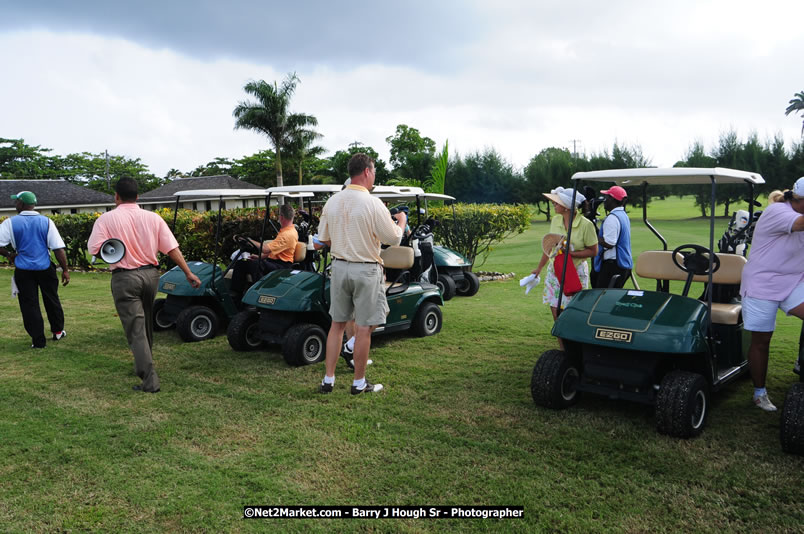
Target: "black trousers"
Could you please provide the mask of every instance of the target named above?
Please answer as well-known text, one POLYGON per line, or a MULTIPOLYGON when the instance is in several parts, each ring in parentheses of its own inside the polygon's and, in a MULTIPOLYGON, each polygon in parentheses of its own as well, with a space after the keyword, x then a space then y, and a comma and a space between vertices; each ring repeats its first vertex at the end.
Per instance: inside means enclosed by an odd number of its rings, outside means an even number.
POLYGON ((620 275, 619 279, 614 283, 613 288, 622 288, 629 277, 631 273, 631 269, 627 269, 619 267, 616 260, 606 260, 601 263, 601 268, 593 280, 593 288, 608 288, 612 278, 616 275, 620 275))
POLYGON ((235 263, 233 270, 231 288, 234 291, 242 293, 251 285, 246 282, 246 275, 251 275, 251 284, 258 280, 266 274, 275 270, 284 269, 290 269, 293 263, 270 259, 264 259, 259 262, 255 260, 240 260, 235 263))
POLYGON ((41 290, 42 298, 50 326, 51 332, 59 332, 63 330, 64 324, 64 313, 58 295, 59 281, 55 267, 52 263, 49 268, 39 271, 20 269, 15 269, 14 277, 19 291, 19 304, 23 320, 24 328, 31 338, 34 346, 39 347, 46 347, 46 338, 44 332, 44 323, 39 303, 39 291, 41 290))

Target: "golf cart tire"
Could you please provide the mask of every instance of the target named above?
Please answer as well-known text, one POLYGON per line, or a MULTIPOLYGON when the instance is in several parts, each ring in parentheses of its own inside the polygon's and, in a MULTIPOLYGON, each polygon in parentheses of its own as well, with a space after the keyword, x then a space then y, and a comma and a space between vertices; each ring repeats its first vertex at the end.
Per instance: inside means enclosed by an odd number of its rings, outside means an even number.
POLYGON ((456 285, 454 280, 449 276, 445 274, 439 274, 436 283, 437 286, 441 292, 443 301, 447 301, 451 299, 455 296, 456 292, 456 285))
POLYGON ((780 437, 782 448, 784 452, 793 454, 804 455, 804 382, 796 382, 789 390, 785 399, 781 416, 780 433, 780 437))
POLYGON ((456 283, 456 294, 460 296, 470 297, 475 295, 478 291, 480 286, 480 280, 473 272, 465 271, 463 281, 456 283))
POLYGON ((173 322, 167 321, 160 319, 166 303, 166 298, 159 298, 154 301, 152 309, 152 313, 153 331, 163 331, 171 328, 176 324, 173 322))
POLYGON ((186 342, 194 342, 206 340, 214 337, 217 331, 219 321, 216 313, 211 309, 206 306, 200 305, 189 307, 179 313, 176 322, 176 328, 182 340, 186 342))
POLYGON ((415 317, 412 328, 416 336, 421 337, 432 336, 440 331, 442 326, 443 318, 441 310, 439 306, 433 302, 428 301, 422 304, 415 317))
POLYGON ((292 325, 288 330, 282 348, 282 353, 285 360, 289 365, 296 366, 310 365, 324 360, 326 356, 327 333, 318 325, 306 323, 292 325))
POLYGON ((657 431, 662 434, 680 438, 691 438, 700 434, 704 426, 709 406, 709 390, 707 382, 701 374, 677 370, 669 373, 662 379, 656 400, 655 410, 657 431))
POLYGON ((262 346, 263 342, 260 336, 259 325, 259 316, 257 312, 252 310, 240 311, 230 321, 227 331, 227 338, 230 345, 233 350, 241 352, 252 351, 258 349, 262 346))
POLYGON ((563 409, 573 405, 579 400, 580 393, 577 389, 577 385, 580 379, 580 373, 576 364, 571 361, 564 351, 553 349, 545 352, 541 355, 533 369, 531 384, 531 393, 535 404, 552 409, 563 409))

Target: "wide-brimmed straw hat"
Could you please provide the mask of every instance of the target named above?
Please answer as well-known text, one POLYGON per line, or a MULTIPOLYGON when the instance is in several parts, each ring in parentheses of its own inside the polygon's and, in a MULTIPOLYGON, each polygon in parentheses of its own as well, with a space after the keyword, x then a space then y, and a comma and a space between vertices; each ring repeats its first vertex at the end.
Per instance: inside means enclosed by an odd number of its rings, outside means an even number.
POLYGON ((548 233, 543 237, 542 242, 542 249, 544 253, 549 256, 553 252, 556 247, 562 240, 565 236, 561 234, 552 233, 548 233))
MULTIPOLYGON (((543 193, 543 196, 556 203, 566 208, 570 209, 572 198, 573 190, 561 187, 557 187, 549 193, 543 193)), ((587 199, 580 191, 576 192, 575 207, 576 209, 587 199)))

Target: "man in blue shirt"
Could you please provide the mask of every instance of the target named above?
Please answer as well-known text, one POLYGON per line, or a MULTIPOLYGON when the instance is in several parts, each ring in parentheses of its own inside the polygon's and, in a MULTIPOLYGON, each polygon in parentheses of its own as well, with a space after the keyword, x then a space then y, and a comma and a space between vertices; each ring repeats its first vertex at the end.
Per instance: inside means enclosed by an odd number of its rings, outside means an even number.
POLYGON ((15 264, 14 281, 18 289, 19 303, 25 329, 32 339, 32 348, 44 348, 46 344, 43 320, 39 303, 39 290, 41 292, 52 334, 52 340, 59 340, 66 336, 64 329, 64 314, 58 295, 58 278, 50 256, 52 249, 62 269, 61 279, 64 286, 68 285, 70 278, 65 250, 65 245, 54 224, 50 219, 37 213, 34 209, 37 199, 32 192, 24 191, 10 197, 15 201, 18 214, 5 220, 0 226, 0 254, 6 257, 15 264), (13 250, 7 249, 10 244, 13 250))
POLYGON ((594 285, 595 288, 607 288, 611 285, 616 288, 621 288, 630 276, 633 265, 630 243, 630 221, 624 209, 627 198, 626 190, 619 186, 615 186, 601 192, 605 197, 604 207, 609 213, 601 226, 598 243, 599 243, 598 253, 594 259, 593 266, 597 274, 594 285), (616 275, 620 275, 612 285, 611 281, 616 275))

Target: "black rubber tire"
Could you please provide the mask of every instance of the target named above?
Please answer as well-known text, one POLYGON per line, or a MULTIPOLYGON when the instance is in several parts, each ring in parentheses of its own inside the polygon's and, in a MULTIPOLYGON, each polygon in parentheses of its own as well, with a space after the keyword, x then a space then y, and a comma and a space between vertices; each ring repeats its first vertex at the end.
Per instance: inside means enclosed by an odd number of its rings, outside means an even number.
POLYGON ((248 310, 237 313, 230 321, 227 331, 227 338, 230 345, 233 350, 242 352, 251 351, 258 349, 263 345, 263 341, 260 336, 259 325, 259 316, 257 312, 252 310, 248 310))
POLYGON ((709 387, 703 376, 697 373, 676 370, 669 373, 662 379, 656 400, 655 409, 657 432, 679 438, 687 438, 694 437, 700 434, 705 424, 709 405, 709 387))
POLYGON ((176 321, 176 328, 182 340, 186 342, 195 342, 213 338, 217 333, 219 321, 216 312, 206 306, 200 305, 188 307, 179 314, 176 321))
POLYGON ((780 434, 780 438, 783 451, 792 454, 804 455, 804 382, 796 382, 789 390, 785 399, 781 415, 780 434))
POLYGON ((552 409, 562 409, 573 405, 580 399, 580 393, 577 389, 577 385, 580 380, 580 371, 578 367, 563 351, 555 349, 546 351, 541 355, 533 369, 531 384, 531 393, 535 404, 552 409))
POLYGON ((291 326, 288 330, 282 348, 282 353, 285 360, 289 365, 296 366, 310 365, 324 360, 326 356, 326 351, 327 333, 319 326, 314 324, 302 323, 291 326))
POLYGON ((418 310, 411 326, 412 333, 419 337, 425 337, 434 335, 441 331, 443 322, 443 318, 440 306, 433 302, 428 301, 423 303, 418 310))
POLYGON ((160 320, 160 316, 166 303, 166 298, 159 298, 154 301, 152 309, 152 315, 153 331, 163 331, 172 328, 175 324, 174 322, 164 321, 160 320))
POLYGON ((480 281, 476 274, 469 271, 464 271, 464 280, 456 283, 456 294, 460 296, 470 297, 475 295, 478 291, 480 286, 480 281))
POLYGON ((449 276, 445 274, 439 274, 436 283, 441 293, 443 301, 447 301, 451 299, 455 296, 456 292, 456 286, 454 280, 449 276))

